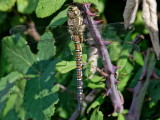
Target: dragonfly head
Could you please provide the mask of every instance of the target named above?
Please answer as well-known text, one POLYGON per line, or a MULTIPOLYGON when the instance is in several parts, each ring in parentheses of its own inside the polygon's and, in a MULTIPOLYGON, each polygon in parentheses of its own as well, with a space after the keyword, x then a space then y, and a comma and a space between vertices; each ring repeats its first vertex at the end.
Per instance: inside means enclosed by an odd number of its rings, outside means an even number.
POLYGON ((72 19, 76 18, 80 16, 80 11, 77 6, 75 6, 71 5, 68 10, 67 12, 67 16, 72 19))

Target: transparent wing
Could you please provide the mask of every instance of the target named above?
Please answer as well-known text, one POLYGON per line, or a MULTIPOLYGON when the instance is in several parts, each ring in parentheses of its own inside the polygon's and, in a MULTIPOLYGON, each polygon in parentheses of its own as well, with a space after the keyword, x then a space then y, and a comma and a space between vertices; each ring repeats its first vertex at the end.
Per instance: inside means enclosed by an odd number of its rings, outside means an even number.
MULTIPOLYGON (((105 25, 103 24, 99 24, 97 27, 97 28, 101 35, 105 42, 106 41, 115 43, 117 42, 123 44, 128 44, 132 46, 132 48, 139 51, 139 47, 135 44, 131 42, 133 41, 129 38, 126 37, 131 36, 129 35, 133 32, 134 28, 135 27, 131 26, 130 29, 126 29, 124 28, 124 24, 122 23, 112 23, 105 25)), ((85 36, 86 40, 87 38, 86 42, 91 42, 88 40, 91 36, 92 37, 90 33, 86 33, 85 36)))
MULTIPOLYGON (((97 26, 97 28, 99 31, 103 39, 106 43, 106 44, 108 43, 112 43, 107 46, 110 54, 110 56, 112 60, 113 61, 117 61, 119 58, 123 50, 124 51, 128 51, 128 53, 134 51, 132 50, 140 51, 140 49, 136 44, 132 43, 131 35, 134 30, 134 27, 132 26, 131 25, 130 29, 126 29, 124 28, 124 24, 122 23, 113 23, 105 25, 102 24, 97 26)), ((90 33, 85 34, 86 42, 90 45, 96 44, 95 43, 90 33)), ((125 57, 124 55, 123 57, 125 57)))
MULTIPOLYGON (((24 25, 18 25, 18 26, 11 28, 10 33, 15 35, 16 34, 20 35, 19 34, 24 36, 28 42, 29 46, 30 45, 34 43, 39 42, 40 44, 39 46, 44 49, 45 52, 46 50, 46 54, 50 54, 51 50, 52 51, 51 46, 56 40, 56 43, 61 45, 66 43, 67 41, 71 41, 71 37, 69 33, 68 34, 67 26, 63 26, 59 25, 58 26, 54 25, 51 26, 31 27, 24 25), (45 35, 45 33, 47 34, 48 32, 52 32, 53 35, 45 35)), ((135 50, 139 51, 139 47, 135 44, 132 43, 131 36, 132 31, 133 33, 134 28, 132 25, 130 29, 125 29, 123 23, 112 23, 110 24, 105 25, 103 24, 99 24, 97 27, 97 28, 100 32, 101 36, 103 37, 104 41, 110 42, 114 42, 112 44, 108 45, 108 47, 111 57, 113 60, 117 60, 122 50, 127 50, 131 52, 131 50, 135 50)), ((92 42, 93 45, 94 43, 92 36, 87 29, 84 33, 84 41, 88 42, 92 42)))
MULTIPOLYGON (((21 36, 19 35, 23 36, 26 39, 27 43, 25 44, 24 45, 22 49, 25 49, 23 48, 29 45, 32 46, 31 49, 33 48, 32 52, 33 51, 34 52, 41 51, 38 54, 40 58, 46 58, 46 59, 50 57, 55 55, 55 44, 65 45, 65 43, 71 39, 70 34, 69 34, 66 26, 59 26, 61 25, 55 26, 47 26, 35 27, 31 27, 24 25, 19 25, 10 29, 10 33, 15 36, 15 38, 16 40, 17 36, 21 36), (35 50, 36 47, 39 50, 35 50), (38 47, 37 45, 36 43, 38 43, 38 47)), ((58 47, 57 49, 59 49, 58 47)))

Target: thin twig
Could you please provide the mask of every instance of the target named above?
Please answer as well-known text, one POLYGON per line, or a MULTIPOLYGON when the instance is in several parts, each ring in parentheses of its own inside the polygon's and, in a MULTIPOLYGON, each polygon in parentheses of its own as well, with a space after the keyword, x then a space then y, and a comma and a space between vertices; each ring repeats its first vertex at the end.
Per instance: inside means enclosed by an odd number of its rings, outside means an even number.
POLYGON ((64 91, 68 92, 70 95, 74 96, 74 98, 76 98, 76 94, 69 90, 64 86, 58 83, 59 88, 63 90, 64 91))
POLYGON ((106 72, 102 72, 104 71, 100 69, 101 68, 96 67, 97 72, 99 72, 102 76, 106 77, 110 77, 109 76, 106 72))
POLYGON ((29 35, 33 37, 35 41, 39 41, 40 39, 40 35, 37 31, 35 25, 36 24, 32 21, 28 22, 27 23, 29 27, 29 29, 27 31, 29 35))

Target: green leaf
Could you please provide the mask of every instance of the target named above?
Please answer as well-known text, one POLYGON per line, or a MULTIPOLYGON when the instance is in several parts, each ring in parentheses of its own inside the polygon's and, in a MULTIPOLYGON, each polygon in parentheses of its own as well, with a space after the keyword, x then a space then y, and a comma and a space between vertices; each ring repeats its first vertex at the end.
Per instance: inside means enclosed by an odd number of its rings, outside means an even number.
POLYGON ((16 82, 16 83, 14 87, 10 93, 10 94, 7 100, 5 108, 3 111, 3 119, 12 118, 18 116, 19 118, 20 120, 20 118, 23 119, 26 117, 26 113, 23 106, 23 102, 24 90, 26 82, 26 80, 22 79, 17 81, 16 82), (10 116, 11 115, 13 116, 10 116))
POLYGON ((100 110, 99 112, 99 109, 95 109, 92 114, 90 118, 90 120, 103 120, 103 114, 100 110))
POLYGON ((45 60, 46 60, 54 56, 55 54, 56 49, 55 44, 55 38, 54 40, 52 32, 48 31, 44 33, 41 37, 40 41, 38 43, 38 51, 39 49, 37 57, 38 61, 45 60))
POLYGON ((141 53, 134 51, 133 56, 134 61, 138 64, 142 66, 144 65, 144 61, 143 56, 141 53))
POLYGON ((38 5, 36 9, 36 13, 37 17, 38 17, 42 18, 47 17, 54 13, 59 9, 60 9, 62 5, 63 5, 66 0, 39 0, 38 5))
POLYGON ((39 0, 17 0, 17 7, 19 12, 22 13, 26 14, 30 14, 34 11, 35 11, 38 1, 39 0))
POLYGON ((21 36, 15 37, 7 37, 3 38, 3 49, 5 50, 7 59, 13 66, 15 69, 21 72, 25 73, 34 72, 38 72, 38 71, 33 65, 35 60, 33 59, 35 59, 33 54, 31 53, 30 49, 26 44, 25 46, 25 41, 21 36))
POLYGON ((105 81, 105 79, 102 79, 104 78, 97 75, 95 75, 90 79, 89 80, 94 83, 105 81))
POLYGON ((92 89, 102 89, 106 86, 105 85, 103 82, 95 83, 90 82, 90 84, 89 82, 87 86, 92 89))
POLYGON ((118 119, 116 120, 125 120, 125 118, 123 114, 119 114, 118 117, 118 119))
POLYGON ((119 78, 117 79, 121 82, 118 84, 118 89, 121 91, 123 91, 129 80, 132 75, 132 71, 134 70, 134 66, 129 62, 127 61, 125 65, 121 71, 119 73, 119 78))
MULTIPOLYGON (((118 69, 117 72, 119 73, 123 68, 127 63, 128 59, 130 55, 130 53, 132 49, 133 46, 132 46, 128 44, 124 43, 122 47, 122 50, 120 54, 119 59, 117 63, 117 66, 121 66, 122 68, 118 69)), ((124 42, 131 41, 131 35, 133 31, 133 29, 131 29, 126 36, 124 40, 124 42)))
POLYGON ((92 104, 91 104, 87 110, 87 114, 88 113, 92 110, 90 109, 93 109, 100 106, 104 101, 104 95, 99 96, 92 104))
POLYGON ((63 74, 68 72, 76 68, 76 61, 62 61, 56 64, 56 68, 58 71, 59 72, 63 74))
POLYGON ((2 78, 0 81, 0 99, 1 97, 0 102, 0 113, 1 113, 5 105, 6 101, 6 100, 10 95, 11 90, 14 86, 16 81, 22 78, 23 77, 22 74, 21 74, 17 72, 11 72, 11 73, 7 75, 7 76, 2 78))
POLYGON ((98 5, 98 0, 73 0, 74 2, 85 3, 92 3, 96 5, 98 5))
POLYGON ((0 0, 0 11, 9 11, 14 5, 16 1, 17 0, 0 0))
MULTIPOLYGON (((57 16, 53 18, 48 26, 48 27, 51 26, 52 26, 53 29, 55 24, 56 25, 61 25, 67 21, 67 10, 69 9, 64 9, 66 10, 61 11, 57 16)), ((55 27, 56 27, 57 26, 55 26, 55 27)))
POLYGON ((25 90, 24 101, 25 101, 24 104, 25 108, 29 114, 31 119, 38 120, 50 120, 51 117, 54 113, 55 106, 53 105, 57 104, 58 100, 58 95, 57 93, 59 89, 58 85, 54 85, 55 79, 53 76, 54 74, 53 70, 55 67, 56 61, 52 61, 51 63, 48 63, 48 66, 44 67, 44 73, 43 73, 38 77, 33 78, 28 81, 27 82, 25 90))

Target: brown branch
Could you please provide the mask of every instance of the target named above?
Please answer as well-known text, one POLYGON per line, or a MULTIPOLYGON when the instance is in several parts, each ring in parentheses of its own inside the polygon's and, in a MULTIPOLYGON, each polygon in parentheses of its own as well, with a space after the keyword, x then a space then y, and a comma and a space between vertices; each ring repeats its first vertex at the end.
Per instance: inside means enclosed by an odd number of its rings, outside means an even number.
POLYGON ((40 39, 40 35, 37 31, 35 25, 36 24, 32 21, 28 22, 27 23, 29 27, 29 29, 27 31, 28 34, 33 37, 35 41, 39 41, 40 39))

